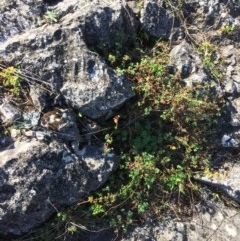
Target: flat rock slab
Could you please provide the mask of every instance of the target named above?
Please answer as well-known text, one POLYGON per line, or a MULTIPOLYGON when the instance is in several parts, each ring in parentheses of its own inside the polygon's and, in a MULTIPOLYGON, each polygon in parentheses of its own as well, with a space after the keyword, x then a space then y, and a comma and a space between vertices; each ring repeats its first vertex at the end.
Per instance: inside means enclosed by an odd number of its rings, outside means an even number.
POLYGON ((150 220, 149 223, 141 227, 137 227, 130 232, 120 241, 144 241, 148 240, 161 241, 207 241, 238 241, 240 234, 240 214, 237 210, 230 208, 223 207, 222 205, 218 205, 211 203, 208 204, 199 206, 198 212, 188 221, 179 221, 175 219, 170 219, 167 221, 161 223, 150 220))
POLYGON ((233 163, 226 162, 223 166, 219 168, 219 170, 211 172, 206 170, 205 175, 204 175, 200 177, 196 178, 200 181, 213 186, 220 190, 237 202, 240 203, 240 184, 239 180, 240 174, 240 164, 239 162, 233 163))
POLYGON ((187 240, 192 241, 198 240, 199 241, 207 241, 205 240, 214 241, 227 241, 225 240, 234 241, 238 241, 240 236, 240 213, 238 210, 221 206, 216 206, 216 204, 211 204, 207 206, 203 206, 201 211, 199 215, 195 215, 191 221, 191 222, 185 224, 187 235, 187 240))

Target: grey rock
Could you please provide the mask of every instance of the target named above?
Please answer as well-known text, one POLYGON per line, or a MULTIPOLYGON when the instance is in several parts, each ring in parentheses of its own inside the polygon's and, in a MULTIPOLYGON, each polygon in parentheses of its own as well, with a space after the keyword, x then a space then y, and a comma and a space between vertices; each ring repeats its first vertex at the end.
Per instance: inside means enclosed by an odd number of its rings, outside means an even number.
MULTIPOLYGON (((73 112, 68 109, 64 109, 56 108, 42 115, 40 122, 42 127, 44 127, 49 133, 51 137, 51 138, 64 140, 66 142, 70 141, 72 147, 76 155, 80 157, 82 156, 81 151, 79 151, 79 144, 83 142, 84 142, 80 135, 75 116, 73 112)), ((45 140, 49 135, 44 134, 43 136, 38 134, 38 138, 45 140)))
POLYGON ((34 127, 38 125, 40 118, 40 112, 38 111, 32 110, 34 111, 30 111, 23 113, 22 118, 23 116, 23 119, 24 127, 28 129, 34 127))
POLYGON ((225 92, 227 96, 237 96, 240 92, 240 82, 239 55, 239 48, 233 45, 228 45, 226 46, 220 46, 218 52, 219 56, 219 60, 217 62, 219 66, 224 65, 221 70, 222 76, 223 74, 223 78, 221 81, 225 92))
POLYGON ((196 30, 205 30, 209 33, 213 30, 219 29, 221 26, 230 25, 237 26, 239 23, 237 18, 239 15, 239 6, 235 1, 231 1, 227 4, 224 3, 224 1, 214 0, 206 1, 202 1, 190 0, 185 2, 185 14, 190 18, 187 20, 192 21, 194 18, 194 25, 196 26, 196 30))
POLYGON ((240 213, 236 209, 232 208, 227 208, 220 204, 208 203, 205 205, 199 206, 200 210, 199 209, 200 213, 194 216, 190 222, 186 224, 187 236, 188 240, 191 241, 197 240, 202 241, 206 240, 217 241, 223 241, 227 240, 236 241, 238 240, 238 236, 240 233, 239 225, 240 219, 240 213))
POLYGON ((59 138, 66 140, 77 140, 80 138, 80 134, 76 123, 76 119, 74 113, 68 109, 64 109, 56 108, 52 110, 43 114, 40 121, 41 126, 43 127, 47 130, 52 131, 53 135, 55 135, 59 138))
POLYGON ((151 35, 158 38, 168 39, 171 33, 174 23, 174 16, 172 12, 163 8, 163 1, 153 0, 147 0, 143 2, 143 7, 141 11, 141 16, 140 20, 144 30, 151 35))
POLYGON ((124 236, 120 241, 147 241, 145 240, 154 241, 186 241, 184 240, 193 241, 197 240, 202 241, 208 240, 215 241, 224 241, 226 240, 237 241, 240 233, 240 213, 236 209, 232 208, 227 208, 220 204, 216 204, 208 201, 207 203, 196 205, 196 212, 190 220, 180 220, 176 218, 168 217, 162 222, 157 222, 152 219, 146 223, 142 226, 135 227, 124 236))
POLYGON ((108 51, 117 43, 122 44, 132 41, 126 36, 133 37, 136 30, 135 22, 131 20, 131 11, 126 11, 125 7, 119 3, 111 1, 93 1, 91 2, 63 1, 53 7, 52 10, 58 12, 62 16, 58 23, 51 25, 46 25, 37 28, 30 29, 24 33, 10 37, 1 45, 0 57, 6 62, 13 64, 17 64, 21 63, 23 78, 28 81, 31 87, 30 95, 36 108, 41 109, 49 107, 50 103, 46 100, 47 96, 58 96, 61 94, 69 105, 86 115, 92 118, 107 118, 113 115, 114 111, 118 108, 126 101, 134 95, 131 83, 127 80, 117 74, 113 69, 109 68, 99 55, 88 50, 86 46, 95 46, 100 45, 108 51), (66 13, 68 8, 73 7, 72 12, 66 13), (122 34, 125 40, 120 39, 122 34), (29 71, 34 77, 29 76, 29 71))
POLYGON ((13 141, 10 136, 4 136, 0 135, 0 150, 2 150, 8 147, 13 141))
POLYGON ((46 141, 50 139, 51 137, 51 133, 43 131, 37 131, 35 132, 34 133, 34 138, 35 136, 37 140, 42 141, 46 141))
MULTIPOLYGON (((237 85, 238 85, 238 89, 239 89, 240 81, 240 69, 236 69, 238 68, 234 69, 234 70, 232 74, 232 78, 237 85)), ((238 62, 239 64, 239 61, 238 62)))
POLYGON ((94 1, 90 4, 86 1, 82 1, 82 5, 79 9, 82 15, 85 14, 83 24, 81 23, 80 27, 82 31, 84 40, 89 48, 93 48, 99 50, 103 52, 109 49, 118 48, 117 46, 121 46, 122 49, 125 46, 129 46, 134 40, 136 36, 139 23, 136 19, 134 13, 131 8, 129 8, 127 4, 124 4, 124 1, 118 1, 105 0, 101 1, 94 1))
POLYGON ((221 48, 221 55, 224 59, 224 61, 228 58, 232 57, 232 54, 233 56, 235 50, 234 45, 226 45, 228 46, 223 46, 225 47, 221 48))
POLYGON ((46 90, 42 89, 39 85, 30 85, 30 89, 29 94, 33 103, 34 107, 40 111, 47 107, 47 103, 46 98, 47 94, 46 90))
POLYGON ((235 94, 236 92, 237 94, 237 87, 233 80, 230 79, 226 84, 224 87, 224 90, 226 94, 231 96, 235 94))
POLYGON ((22 114, 20 110, 16 107, 9 101, 7 101, 0 105, 0 116, 3 122, 10 123, 15 121, 21 118, 21 114, 22 114))
MULTIPOLYGON (((24 111, 22 117, 23 125, 21 131, 17 128, 12 135, 13 142, 1 146, 0 159, 0 238, 10 235, 21 235, 40 225, 54 213, 59 208, 83 201, 89 194, 103 184, 118 165, 119 158, 112 153, 105 154, 101 145, 97 146, 89 144, 91 137, 87 137, 89 145, 85 146, 76 119, 73 109, 93 119, 108 118, 126 101, 134 96, 131 82, 111 69, 97 53, 91 51, 87 47, 95 47, 109 51, 118 44, 127 46, 135 37, 138 24, 132 10, 120 2, 107 0, 103 1, 84 1, 74 0, 53 2, 48 4, 44 1, 14 0, 10 1, 2 1, 0 17, 5 27, 0 29, 0 57, 5 64, 14 65, 21 65, 21 78, 29 84, 31 101, 33 105, 33 110, 24 111), (46 10, 56 12, 59 17, 58 22, 47 23, 43 21, 46 10), (43 26, 36 26, 39 17, 43 26)), ((13 114, 8 120, 14 121, 22 115, 13 114)), ((90 131, 95 131, 97 127, 86 128, 90 131)), ((5 111, 1 111, 1 115, 6 119, 5 111)), ((89 135, 85 128, 84 135, 89 135)), ((3 108, 5 103, 1 103, 3 108)))
POLYGON ((236 127, 240 126, 240 98, 235 98, 237 99, 232 100, 230 103, 229 109, 231 114, 231 119, 230 123, 231 125, 236 127))
POLYGON ((197 83, 201 83, 209 79, 203 68, 203 65, 200 57, 198 53, 196 53, 191 45, 185 41, 183 41, 183 42, 173 48, 170 53, 170 62, 169 64, 173 66, 183 79, 187 86, 191 87, 195 84, 197 83))
POLYGON ((10 37, 21 33, 25 30, 34 27, 38 16, 39 17, 40 17, 44 11, 44 6, 41 0, 28 1, 26 0, 11 0, 7 1, 1 1, 0 6, 0 20, 1 24, 0 35, 0 42, 4 41, 10 37))
POLYGON ((240 174, 240 165, 238 161, 233 160, 233 162, 226 162, 221 165, 217 171, 208 173, 197 178, 201 181, 205 183, 206 184, 211 185, 215 187, 219 190, 220 190, 227 195, 237 202, 240 203, 240 184, 238 178, 240 174))
POLYGON ((0 172, 1 176, 0 191, 0 236, 11 235, 21 235, 40 225, 56 211, 55 209, 73 204, 81 201, 88 196, 91 191, 95 190, 106 181, 109 175, 118 166, 118 158, 114 155, 108 156, 104 156, 100 149, 96 152, 97 147, 87 147, 85 154, 86 156, 84 160, 78 158, 68 150, 66 146, 59 142, 53 141, 49 144, 32 139, 31 141, 15 141, 14 148, 0 152, 0 172), (97 165, 89 165, 89 158, 97 165), (87 151, 89 148, 95 151, 87 151))
POLYGON ((224 134, 221 139, 221 143, 223 147, 238 147, 239 145, 239 140, 234 138, 235 137, 225 134, 224 134))
POLYGON ((107 118, 113 115, 115 110, 121 106, 125 102, 129 99, 135 95, 131 90, 132 86, 130 82, 126 80, 123 76, 116 74, 117 73, 105 65, 98 56, 87 53, 82 53, 82 57, 75 61, 75 66, 78 70, 78 73, 72 77, 69 81, 64 84, 60 91, 66 100, 69 105, 78 110, 83 114, 93 119, 96 119, 102 117, 107 118))
POLYGON ((137 29, 139 24, 132 9, 127 6, 129 5, 124 4, 120 1, 103 0, 101 1, 96 0, 90 1, 68 0, 70 1, 61 1, 50 9, 56 12, 61 16, 61 22, 68 24, 77 21, 77 28, 81 29, 84 41, 90 49, 93 48, 96 50, 108 51, 112 48, 115 48, 117 43, 119 44, 128 46, 135 38, 137 33, 137 29))
MULTIPOLYGON (((76 118, 72 109, 95 120, 109 118, 126 101, 134 96, 131 83, 108 66, 96 51, 109 53, 115 48, 121 48, 130 44, 136 35, 138 24, 136 17, 139 13, 134 2, 103 0, 84 1, 74 0, 50 1, 6 0, 0 2, 0 21, 2 25, 0 29, 0 58, 7 64, 16 65, 20 64, 22 78, 26 80, 30 88, 30 96, 36 110, 23 113, 23 130, 12 129, 11 137, 0 136, 0 238, 10 234, 20 235, 43 223, 58 208, 80 202, 105 182, 112 171, 117 167, 119 160, 113 153, 106 154, 101 146, 96 146, 91 143, 92 133, 99 130, 99 125, 89 126, 84 120, 82 129, 77 126, 76 118), (59 17, 58 21, 50 24, 43 20, 47 10, 56 12, 59 17), (39 18, 43 26, 36 26, 39 18), (82 140, 82 134, 87 137, 82 140)), ((240 89, 239 49, 236 48, 240 39, 238 30, 222 41, 221 27, 229 24, 239 28, 240 8, 236 1, 222 1, 216 0, 206 1, 186 0, 183 5, 187 25, 194 20, 195 28, 190 28, 187 37, 182 26, 178 26, 173 38, 182 42, 171 50, 171 62, 169 63, 191 88, 195 84, 210 80, 209 76, 205 73, 201 57, 183 38, 197 39, 200 43, 212 36, 213 42, 221 41, 214 63, 223 62, 222 72, 225 77, 220 86, 229 98, 229 112, 231 116, 231 125, 236 128, 240 126, 238 96, 240 89)), ((240 217, 236 210, 210 204, 197 206, 198 214, 187 221, 175 220, 171 218, 162 223, 149 220, 145 226, 136 228, 122 240, 193 240, 210 240, 214 241, 229 240, 237 241, 239 236, 240 217)), ((163 1, 145 0, 140 14, 141 28, 155 37, 172 40, 172 32, 177 17, 173 15, 177 8, 173 5, 168 9, 164 9, 163 1)), ((239 203, 239 164, 226 163, 215 175, 196 177, 202 182, 219 188, 239 203)), ((220 142, 223 147, 238 148, 240 143, 238 131, 224 131, 220 142)), ((21 112, 9 119, 3 110, 0 117, 8 121, 14 121, 21 116, 21 112)), ((1 90, 0 102, 3 107, 3 95, 1 90)), ((98 240, 92 237, 88 240, 98 240)), ((96 235, 102 240, 103 236, 96 235)))

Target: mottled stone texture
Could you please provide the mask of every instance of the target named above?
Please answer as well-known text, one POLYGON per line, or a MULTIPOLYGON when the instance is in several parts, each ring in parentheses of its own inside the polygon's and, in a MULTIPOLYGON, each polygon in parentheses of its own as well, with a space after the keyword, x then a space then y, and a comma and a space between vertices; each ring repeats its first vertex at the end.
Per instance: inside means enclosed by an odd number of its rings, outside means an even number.
POLYGON ((74 155, 63 143, 52 140, 50 144, 33 139, 30 141, 16 141, 11 150, 7 150, 0 152, 0 174, 1 178, 0 183, 0 238, 9 235, 20 235, 43 223, 47 219, 56 211, 56 208, 68 206, 81 201, 88 196, 90 192, 97 189, 100 185, 106 181, 110 173, 115 170, 118 164, 118 157, 114 155, 103 155, 102 151, 94 146, 88 146, 83 149, 81 159, 74 155))

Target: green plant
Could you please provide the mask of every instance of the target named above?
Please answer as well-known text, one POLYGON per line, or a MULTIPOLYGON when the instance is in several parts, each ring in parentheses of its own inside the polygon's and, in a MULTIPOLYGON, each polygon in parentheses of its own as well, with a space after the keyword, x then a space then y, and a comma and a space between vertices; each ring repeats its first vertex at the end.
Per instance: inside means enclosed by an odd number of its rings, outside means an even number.
POLYGON ((166 8, 175 9, 175 8, 182 9, 183 5, 185 4, 185 0, 164 0, 163 3, 163 4, 166 8))
POLYGON ((113 65, 116 61, 116 56, 111 54, 109 54, 108 57, 108 61, 113 65))
POLYGON ((177 165, 176 168, 174 168, 166 180, 166 184, 169 188, 171 191, 176 187, 178 187, 178 190, 182 193, 184 193, 185 187, 184 189, 184 184, 186 181, 186 177, 187 177, 185 173, 185 167, 180 165, 177 165))
POLYGON ((4 87, 6 88, 14 94, 17 95, 19 95, 21 91, 21 83, 19 75, 19 69, 16 68, 12 66, 6 68, 1 70, 0 73, 0 84, 4 87))
POLYGON ((47 11, 44 16, 44 19, 46 23, 51 23, 49 24, 57 23, 59 18, 59 14, 53 11, 47 11))
POLYGON ((136 4, 138 9, 140 10, 138 11, 140 11, 143 5, 143 1, 141 0, 136 2, 138 3, 136 4))
POLYGON ((216 80, 220 81, 223 76, 221 71, 218 68, 216 62, 215 64, 215 60, 217 49, 217 47, 209 42, 202 42, 200 46, 199 47, 199 51, 202 53, 203 57, 203 64, 205 68, 209 70, 212 75, 216 78, 216 80))
MULTIPOLYGON (((142 215, 149 209, 156 213, 167 207, 165 197, 177 194, 179 204, 181 197, 189 192, 194 192, 196 188, 191 180, 194 173, 203 171, 211 159, 212 146, 208 144, 210 139, 214 136, 213 130, 220 112, 220 102, 218 97, 213 98, 210 85, 206 84, 196 85, 191 89, 185 85, 179 76, 170 75, 165 68, 168 61, 168 48, 163 44, 157 43, 151 54, 147 55, 138 62, 129 64, 123 72, 135 83, 134 88, 138 96, 137 101, 128 106, 129 114, 123 113, 113 118, 113 132, 106 135, 106 147, 111 147, 123 158, 120 168, 105 187, 87 201, 92 204, 90 210, 92 214, 106 219, 109 224, 114 226, 118 225, 124 228, 134 220, 138 215, 142 215), (131 210, 131 215, 125 210, 131 210)), ((206 43, 203 47, 203 51, 208 55, 209 47, 206 43)))
POLYGON ((67 219, 67 213, 65 212, 57 212, 57 217, 62 221, 66 221, 67 219))
POLYGON ((225 25, 221 27, 220 30, 223 34, 230 34, 237 28, 233 25, 225 25))
POLYGON ((44 24, 53 24, 58 22, 59 20, 59 15, 58 13, 54 11, 50 11, 48 10, 44 15, 42 19, 38 19, 37 21, 37 25, 40 26, 42 26, 44 24))

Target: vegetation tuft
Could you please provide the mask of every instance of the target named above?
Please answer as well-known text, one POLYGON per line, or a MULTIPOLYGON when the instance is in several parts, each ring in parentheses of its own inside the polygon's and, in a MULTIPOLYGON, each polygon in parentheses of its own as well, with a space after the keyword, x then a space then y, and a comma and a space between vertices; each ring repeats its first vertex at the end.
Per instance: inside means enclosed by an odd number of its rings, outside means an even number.
MULTIPOLYGON (((121 163, 119 168, 110 178, 105 186, 81 203, 63 212, 58 212, 58 217, 53 221, 57 228, 53 231, 59 234, 59 223, 64 236, 73 234, 78 236, 83 231, 94 231, 99 226, 112 227, 125 232, 129 224, 140 222, 151 212, 157 219, 161 219, 164 212, 172 212, 176 215, 182 214, 189 215, 194 211, 194 199, 198 197, 200 188, 194 181, 194 175, 207 170, 215 143, 216 134, 215 129, 220 112, 222 101, 212 91, 210 83, 200 84, 190 88, 186 86, 178 73, 170 74, 167 66, 170 49, 166 42, 159 41, 152 47, 151 39, 151 49, 140 49, 120 55, 111 55, 109 60, 114 66, 118 60, 118 71, 126 75, 133 83, 134 89, 137 95, 135 99, 124 107, 107 125, 112 126, 112 130, 101 134, 105 139, 106 152, 113 151, 121 157, 121 163)), ((211 53, 207 52, 211 46, 204 43, 199 51, 205 54, 206 59, 204 64, 211 63, 211 53)), ((209 65, 209 71, 214 70, 213 66, 209 65)))
POLYGON ((21 89, 21 83, 19 74, 19 70, 15 67, 13 66, 9 66, 11 67, 7 67, 0 70, 0 86, 1 86, 7 90, 18 96, 20 95, 21 89))
POLYGON ((41 26, 45 24, 50 25, 55 24, 53 23, 58 23, 59 19, 59 14, 57 12, 48 10, 44 15, 42 19, 38 18, 37 21, 37 26, 41 26))
POLYGON ((183 203, 184 196, 194 192, 198 185, 192 181, 195 174, 204 170, 211 159, 212 148, 214 147, 214 130, 220 111, 221 100, 213 96, 210 83, 196 85, 191 89, 185 85, 178 74, 170 75, 167 66, 169 50, 167 45, 159 41, 150 52, 138 62, 130 63, 123 71, 133 82, 137 97, 134 103, 125 107, 125 110, 113 119, 114 130, 106 135, 108 144, 122 157, 122 163, 117 173, 113 174, 108 184, 96 194, 88 199, 90 205, 89 210, 94 215, 99 215, 106 218, 111 226, 120 225, 124 227, 135 220, 138 215, 142 215, 148 210, 156 214, 156 217, 174 203, 180 206, 187 203, 183 203))

